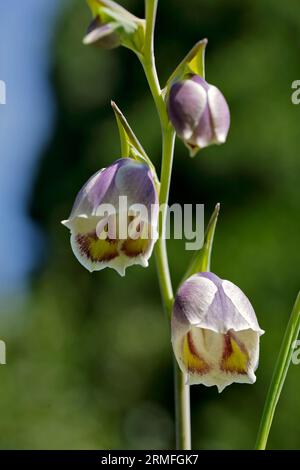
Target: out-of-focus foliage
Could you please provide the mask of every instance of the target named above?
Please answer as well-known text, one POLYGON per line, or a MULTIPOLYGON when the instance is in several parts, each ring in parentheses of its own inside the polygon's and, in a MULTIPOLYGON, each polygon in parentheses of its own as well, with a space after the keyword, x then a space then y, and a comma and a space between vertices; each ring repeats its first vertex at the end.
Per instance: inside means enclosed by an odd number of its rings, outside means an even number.
MULTIPOLYGON (((91 16, 84 1, 71 0, 57 25, 51 60, 53 64, 51 79, 56 96, 57 112, 56 132, 42 157, 29 209, 48 239, 47 251, 43 264, 33 277, 31 294, 20 312, 1 317, 1 336, 8 344, 8 365, 0 368, 0 448, 170 448, 174 446, 173 416, 172 360, 168 327, 162 312, 153 258, 149 270, 138 267, 131 268, 124 279, 109 270, 91 275, 80 266, 71 252, 68 233, 59 221, 67 216, 77 191, 92 173, 120 157, 117 128, 109 99, 117 101, 155 164, 160 162, 160 137, 157 117, 141 68, 133 54, 125 49, 106 51, 83 46, 81 41, 91 16)), ((233 385, 219 396, 216 389, 192 387, 193 444, 195 448, 252 448, 265 396, 285 326, 299 286, 299 235, 300 169, 299 146, 300 107, 291 104, 291 83, 299 77, 300 1, 278 2, 270 0, 161 0, 159 7, 156 48, 158 69, 163 83, 194 43, 205 36, 209 39, 206 57, 206 78, 223 91, 231 107, 232 125, 226 146, 206 148, 192 161, 181 141, 177 143, 171 202, 206 203, 206 221, 216 202, 222 202, 212 261, 212 270, 239 285, 251 299, 265 335, 262 339, 261 361, 255 386, 233 385)), ((271 448, 299 448, 300 388, 300 366, 291 366, 268 443, 271 448)), ((181 279, 190 256, 180 241, 171 241, 168 245, 174 283, 181 279)), ((143 16, 143 1, 125 0, 121 3, 138 16, 143 16)))

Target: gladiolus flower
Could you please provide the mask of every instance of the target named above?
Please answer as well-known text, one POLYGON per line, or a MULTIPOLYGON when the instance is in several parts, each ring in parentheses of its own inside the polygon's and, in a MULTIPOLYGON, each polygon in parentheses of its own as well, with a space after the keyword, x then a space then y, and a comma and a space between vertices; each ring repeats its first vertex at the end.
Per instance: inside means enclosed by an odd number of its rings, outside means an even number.
POLYGON ((91 177, 78 194, 69 218, 70 219, 61 222, 71 230, 71 245, 74 253, 80 263, 90 271, 101 270, 106 267, 111 267, 123 276, 127 267, 136 264, 147 267, 157 236, 158 210, 158 195, 151 171, 147 165, 136 161, 130 158, 121 158, 110 166, 99 171, 91 177))
POLYGON ((193 275, 181 285, 175 299, 172 321, 172 343, 175 356, 182 371, 187 374, 189 384, 203 384, 207 386, 216 385, 220 393, 227 386, 234 382, 254 384, 256 378, 254 373, 258 365, 259 357, 259 338, 265 332, 259 327, 254 310, 245 294, 235 285, 229 281, 221 279, 213 273, 207 272, 193 275))
POLYGON ((169 92, 167 105, 169 117, 178 135, 189 149, 192 157, 201 149, 213 144, 220 144, 225 143, 230 125, 230 112, 226 101, 219 89, 214 86, 209 84, 199 76, 195 75, 187 79, 176 82, 171 87, 169 92))

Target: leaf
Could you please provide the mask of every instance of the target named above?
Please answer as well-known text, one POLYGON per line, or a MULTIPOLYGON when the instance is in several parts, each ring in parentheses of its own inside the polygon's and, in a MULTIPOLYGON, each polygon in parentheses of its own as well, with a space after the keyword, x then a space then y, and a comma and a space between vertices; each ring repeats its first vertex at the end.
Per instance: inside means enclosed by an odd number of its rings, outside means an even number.
POLYGON ((151 170, 156 184, 159 188, 159 182, 154 165, 150 159, 142 146, 128 123, 125 117, 114 101, 111 101, 111 105, 115 114, 116 119, 119 131, 121 146, 122 157, 132 158, 144 164, 147 164, 151 170))
POLYGON ((93 15, 95 16, 102 12, 104 10, 110 14, 114 14, 112 13, 118 14, 120 18, 134 19, 137 18, 133 15, 127 10, 117 3, 112 0, 87 0, 87 2, 91 10, 93 15))
POLYGON ((300 330, 300 292, 299 292, 294 305, 282 342, 266 399, 257 438, 255 450, 265 450, 277 405, 280 397, 291 362, 298 364, 297 359, 298 351, 294 348, 297 348, 299 344, 297 340, 300 330), (294 353, 296 353, 296 356, 294 360, 294 353))
POLYGON ((169 79, 166 86, 167 90, 173 83, 173 82, 181 80, 187 76, 191 75, 198 75, 205 78, 205 51, 208 40, 204 39, 196 43, 196 44, 177 67, 169 79))
POLYGON ((205 233, 203 246, 200 250, 196 252, 190 263, 189 267, 186 272, 182 282, 194 274, 199 272, 203 272, 210 271, 211 257, 215 231, 216 226, 220 209, 220 204, 218 203, 215 208, 209 222, 205 233))

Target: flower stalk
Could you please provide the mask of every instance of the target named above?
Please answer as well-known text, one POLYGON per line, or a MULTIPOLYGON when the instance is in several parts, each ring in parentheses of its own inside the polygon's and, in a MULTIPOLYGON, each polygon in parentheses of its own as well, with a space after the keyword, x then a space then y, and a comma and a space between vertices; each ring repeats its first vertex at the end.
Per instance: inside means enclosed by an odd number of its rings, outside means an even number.
MULTIPOLYGON (((156 107, 159 117, 161 125, 163 145, 162 153, 161 183, 159 200, 161 207, 167 207, 169 197, 174 151, 175 133, 169 121, 165 104, 156 69, 154 51, 154 36, 155 24, 158 0, 146 0, 146 30, 144 54, 140 58, 156 107)), ((185 375, 180 370, 174 357, 174 374, 176 425, 176 445, 178 449, 187 450, 191 450, 190 411, 190 398, 189 387, 185 375)), ((159 237, 155 248, 157 269, 161 292, 165 310, 169 320, 172 314, 172 308, 174 301, 174 297, 169 267, 165 237, 166 219, 166 208, 160 214, 159 225, 159 237)))

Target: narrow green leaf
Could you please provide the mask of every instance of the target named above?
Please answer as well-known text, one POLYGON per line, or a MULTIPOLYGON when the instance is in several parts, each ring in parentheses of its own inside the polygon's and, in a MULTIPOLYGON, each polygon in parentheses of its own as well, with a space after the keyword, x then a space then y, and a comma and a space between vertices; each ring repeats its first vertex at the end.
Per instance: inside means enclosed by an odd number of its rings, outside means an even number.
POLYGON ((133 19, 133 20, 137 18, 127 10, 117 3, 112 0, 87 0, 87 2, 94 16, 101 13, 103 10, 107 12, 107 14, 111 15, 114 14, 118 14, 122 21, 123 18, 128 19, 133 19))
POLYGON ((111 101, 111 105, 115 114, 116 119, 119 131, 121 146, 122 157, 129 157, 148 165, 151 170, 156 184, 159 188, 159 181, 156 172, 155 167, 137 138, 125 117, 121 111, 118 107, 115 102, 111 101))
POLYGON ((125 117, 114 101, 111 101, 111 105, 115 114, 117 122, 120 135, 122 155, 124 157, 128 157, 135 158, 138 153, 141 159, 151 163, 145 151, 137 138, 134 133, 125 117), (134 151, 133 156, 132 153, 133 149, 134 151))
POLYGON ((276 409, 288 371, 294 351, 295 343, 298 337, 300 328, 300 292, 299 292, 290 317, 285 333, 275 368, 271 382, 266 399, 255 448, 258 450, 264 450, 266 447, 270 430, 276 409))
POLYGON ((192 259, 190 264, 186 272, 182 282, 194 274, 198 272, 203 272, 210 271, 211 257, 215 231, 216 226, 220 209, 220 204, 218 203, 215 208, 207 227, 204 238, 204 242, 202 248, 198 251, 197 251, 192 259))
POLYGON ((205 79, 205 52, 206 46, 208 42, 206 38, 196 43, 196 44, 177 67, 169 79, 167 83, 166 90, 170 87, 174 81, 182 80, 184 78, 189 75, 199 75, 205 79))
POLYGON ((125 118, 118 107, 117 106, 115 102, 111 101, 111 105, 115 114, 116 119, 119 132, 121 148, 122 157, 130 157, 130 148, 129 141, 131 133, 133 134, 133 133, 125 118))

